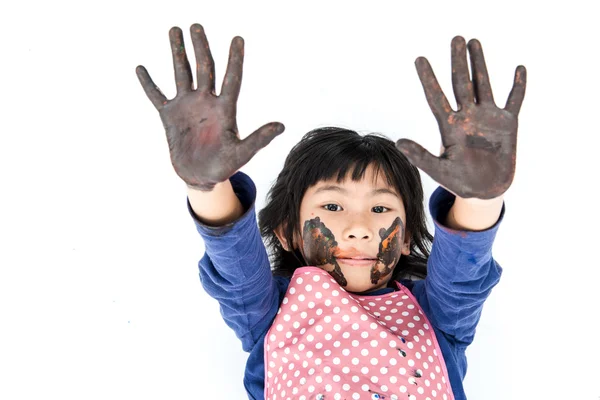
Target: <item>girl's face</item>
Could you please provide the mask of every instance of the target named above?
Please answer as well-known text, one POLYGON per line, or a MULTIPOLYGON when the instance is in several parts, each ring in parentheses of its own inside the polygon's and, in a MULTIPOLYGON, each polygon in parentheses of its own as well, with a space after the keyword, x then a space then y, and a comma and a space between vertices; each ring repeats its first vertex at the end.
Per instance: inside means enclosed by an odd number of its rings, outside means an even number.
POLYGON ((336 180, 321 181, 307 190, 301 203, 300 213, 301 231, 298 240, 298 246, 308 266, 316 266, 328 271, 337 282, 349 292, 362 293, 385 287, 390 279, 394 268, 402 254, 406 255, 410 254, 410 241, 405 232, 405 211, 403 200, 393 187, 389 186, 381 173, 375 180, 373 167, 369 167, 361 181, 355 182, 348 178, 339 184, 336 180))

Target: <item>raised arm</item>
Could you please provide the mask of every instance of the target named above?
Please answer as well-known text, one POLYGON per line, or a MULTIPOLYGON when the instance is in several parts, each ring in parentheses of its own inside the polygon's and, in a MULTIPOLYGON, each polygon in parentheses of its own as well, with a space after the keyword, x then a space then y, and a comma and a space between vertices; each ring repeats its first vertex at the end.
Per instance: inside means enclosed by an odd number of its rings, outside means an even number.
POLYGON ((219 301, 223 318, 242 341, 244 349, 250 351, 268 328, 278 306, 280 290, 278 281, 272 276, 266 251, 257 227, 254 208, 256 191, 251 179, 237 171, 276 136, 283 132, 284 126, 277 122, 268 123, 244 139, 240 139, 236 118, 237 102, 241 86, 244 43, 242 37, 235 37, 231 43, 228 65, 219 96, 215 92, 215 66, 202 25, 194 24, 190 29, 196 60, 197 85, 194 89, 192 73, 186 53, 181 29, 174 27, 169 33, 177 90, 175 98, 168 100, 154 83, 143 66, 138 66, 136 72, 144 91, 158 111, 165 130, 172 164, 177 174, 187 185, 190 212, 205 243, 206 253, 199 264, 202 284, 208 294, 219 301))
POLYGON ((457 111, 451 108, 426 58, 420 56, 416 61, 417 71, 430 107, 439 125, 442 141, 442 149, 438 158, 413 141, 406 139, 398 140, 397 146, 416 166, 428 174, 446 190, 438 189, 431 199, 431 214, 437 224, 432 251, 429 258, 427 278, 416 286, 419 300, 425 305, 433 324, 447 335, 453 336, 457 342, 465 346, 471 342, 484 302, 500 278, 501 269, 492 256, 492 247, 503 209, 503 195, 510 186, 515 173, 518 118, 526 87, 526 69, 522 65, 516 68, 513 87, 504 109, 497 107, 494 101, 481 45, 475 38, 466 44, 464 38, 457 36, 451 43, 452 81, 457 104, 457 111), (472 78, 468 74, 467 47, 470 54, 472 78))

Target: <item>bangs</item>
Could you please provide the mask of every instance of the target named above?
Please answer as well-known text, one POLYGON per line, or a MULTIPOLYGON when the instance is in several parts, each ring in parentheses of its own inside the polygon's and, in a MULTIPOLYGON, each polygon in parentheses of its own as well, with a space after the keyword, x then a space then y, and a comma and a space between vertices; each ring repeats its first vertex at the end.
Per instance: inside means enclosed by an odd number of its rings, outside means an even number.
POLYGON ((388 185, 395 188, 398 193, 402 195, 397 179, 402 174, 398 169, 398 163, 393 163, 393 159, 398 157, 399 152, 392 141, 382 135, 373 134, 362 136, 353 131, 349 131, 339 128, 320 128, 318 133, 308 132, 303 141, 304 147, 301 151, 295 166, 295 179, 294 189, 304 192, 307 188, 316 184, 320 181, 335 179, 339 183, 349 178, 356 182, 363 179, 368 168, 372 167, 374 171, 374 183, 382 172, 388 185))

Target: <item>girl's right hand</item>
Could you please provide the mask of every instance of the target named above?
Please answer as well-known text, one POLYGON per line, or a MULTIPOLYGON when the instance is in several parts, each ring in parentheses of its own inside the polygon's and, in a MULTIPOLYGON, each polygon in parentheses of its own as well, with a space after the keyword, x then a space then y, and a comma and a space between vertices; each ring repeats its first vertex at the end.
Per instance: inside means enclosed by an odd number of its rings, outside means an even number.
POLYGON ((209 192, 218 183, 226 180, 242 167, 262 148, 269 144, 272 139, 284 131, 284 125, 275 121, 265 125, 244 139, 240 140, 236 120, 236 106, 241 84, 242 74, 244 40, 240 37, 236 37, 232 40, 226 73, 219 96, 215 94, 215 82, 214 63, 203 27, 196 23, 190 28, 197 64, 197 89, 193 88, 192 74, 185 50, 181 28, 173 27, 169 33, 174 65, 177 94, 174 99, 168 100, 152 80, 144 66, 138 66, 136 72, 142 86, 151 101, 159 112, 166 132, 172 165, 178 175, 189 187, 209 192))

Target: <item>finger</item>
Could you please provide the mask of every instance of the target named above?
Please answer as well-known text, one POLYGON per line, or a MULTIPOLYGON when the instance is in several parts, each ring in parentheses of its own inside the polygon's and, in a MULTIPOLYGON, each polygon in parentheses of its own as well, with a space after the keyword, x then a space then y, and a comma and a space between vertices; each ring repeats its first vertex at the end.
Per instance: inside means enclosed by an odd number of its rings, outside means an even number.
POLYGON ((167 99, 157 86, 153 82, 147 71, 144 67, 140 65, 136 69, 136 73, 141 84, 147 96, 155 107, 159 110, 167 103, 167 99))
POLYGON ((220 95, 227 98, 231 102, 236 103, 240 92, 243 68, 244 46, 244 39, 238 36, 232 39, 229 55, 229 59, 220 95))
POLYGON ((440 174, 439 172, 441 167, 440 159, 434 155, 417 143, 409 139, 401 139, 396 142, 396 148, 406 156, 413 165, 422 170, 439 183, 440 174))
POLYGON ((416 59, 415 63, 418 75, 421 82, 429 105, 433 113, 439 121, 446 119, 448 115, 452 110, 450 105, 437 80, 431 66, 426 58, 420 57, 416 59))
POLYGON ((494 103, 493 95, 489 79, 487 68, 485 61, 481 44, 477 39, 471 39, 468 44, 468 48, 470 56, 472 76, 473 74, 474 92, 477 103, 494 103))
POLYGON ((237 153, 238 161, 241 165, 245 165, 259 150, 265 147, 277 136, 283 132, 285 128, 283 124, 276 122, 272 122, 261 127, 246 138, 240 142, 237 153))
POLYGON ((466 46, 464 38, 457 36, 452 40, 451 47, 452 79, 453 87, 457 103, 460 111, 463 105, 474 102, 473 87, 469 75, 466 54, 466 46))
POLYGON ((523 66, 519 66, 516 68, 513 87, 509 95, 505 109, 506 110, 518 116, 524 97, 526 88, 526 76, 527 78, 526 68, 523 66))
POLYGON ((188 92, 192 90, 193 81, 190 67, 185 50, 182 31, 179 27, 173 27, 169 32, 175 75, 176 85, 178 94, 188 92))
POLYGON ((203 27, 199 24, 194 24, 190 27, 190 31, 194 48, 196 60, 197 74, 197 90, 205 92, 215 93, 215 71, 214 62, 206 36, 203 27))

